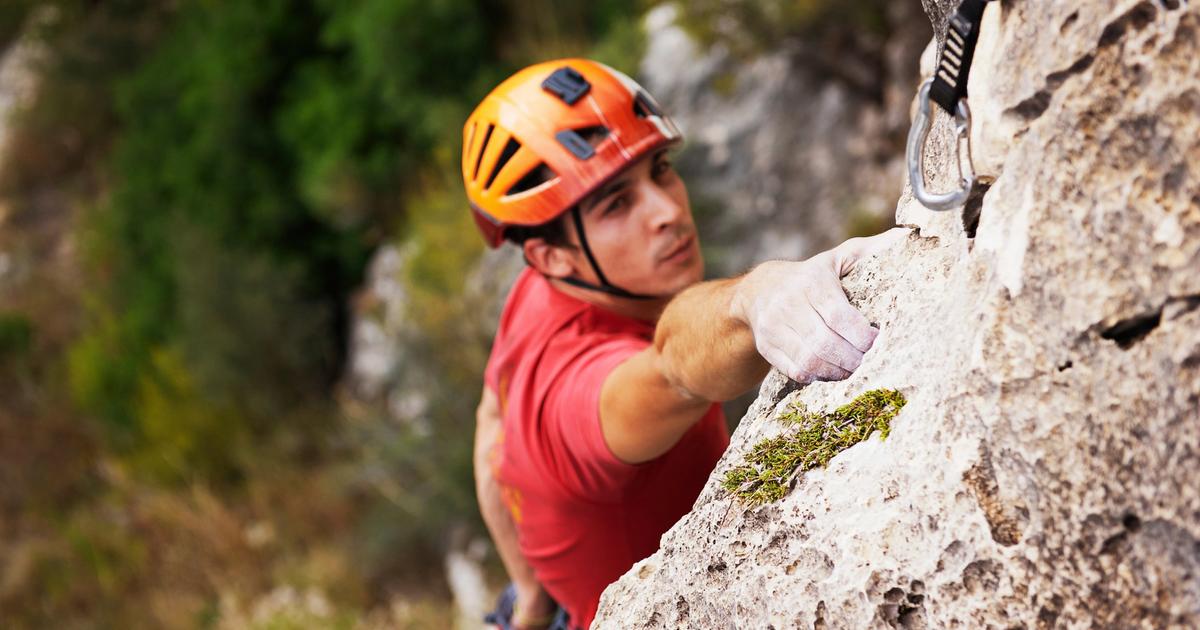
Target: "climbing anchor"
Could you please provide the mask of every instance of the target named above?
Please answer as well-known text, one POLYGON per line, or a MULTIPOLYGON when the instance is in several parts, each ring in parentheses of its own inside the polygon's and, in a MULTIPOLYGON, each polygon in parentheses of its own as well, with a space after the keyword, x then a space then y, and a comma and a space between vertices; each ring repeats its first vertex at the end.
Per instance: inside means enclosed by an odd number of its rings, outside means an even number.
POLYGON ((925 184, 923 164, 924 160, 924 148, 931 124, 932 113, 929 94, 933 83, 932 79, 923 83, 919 95, 918 110, 907 139, 906 158, 908 173, 914 195, 918 201, 931 210, 944 211, 962 206, 966 201, 975 183, 974 165, 971 158, 970 137, 971 120, 969 107, 965 98, 959 100, 956 107, 955 122, 960 183, 959 189, 944 193, 935 193, 928 190, 925 184))
POLYGON ((915 198, 930 210, 945 211, 962 206, 967 200, 976 182, 970 142, 971 116, 967 100, 967 83, 984 8, 990 0, 963 0, 949 22, 945 44, 942 50, 935 75, 923 83, 919 92, 917 113, 907 139, 906 162, 910 182, 915 198), (927 189, 924 174, 924 149, 931 125, 932 115, 931 100, 955 118, 957 160, 960 178, 958 190, 936 194, 927 189))

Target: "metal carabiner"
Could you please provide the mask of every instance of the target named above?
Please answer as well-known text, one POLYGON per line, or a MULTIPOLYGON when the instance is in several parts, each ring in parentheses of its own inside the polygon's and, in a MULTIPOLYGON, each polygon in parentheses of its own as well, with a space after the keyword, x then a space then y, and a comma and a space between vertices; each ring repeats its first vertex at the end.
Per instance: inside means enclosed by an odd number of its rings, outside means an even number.
POLYGON ((915 197, 923 205, 931 210, 944 211, 962 206, 966 201, 975 183, 975 175, 971 154, 970 133, 971 117, 966 98, 958 99, 955 118, 957 157, 961 181, 959 190, 943 193, 934 193, 926 190, 923 165, 925 143, 931 126, 932 114, 930 103, 930 92, 934 79, 929 79, 922 84, 918 99, 918 110, 907 139, 906 160, 910 183, 915 197), (964 171, 963 152, 968 169, 964 171))

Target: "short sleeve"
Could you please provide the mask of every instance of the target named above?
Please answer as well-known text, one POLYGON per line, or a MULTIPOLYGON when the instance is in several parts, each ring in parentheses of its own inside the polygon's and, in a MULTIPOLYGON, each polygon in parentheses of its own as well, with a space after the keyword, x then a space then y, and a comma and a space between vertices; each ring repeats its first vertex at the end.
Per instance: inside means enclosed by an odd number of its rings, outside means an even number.
POLYGON ((563 485, 571 491, 594 502, 619 501, 629 481, 634 478, 642 466, 624 463, 614 455, 604 440, 600 423, 600 393, 605 380, 616 367, 648 346, 650 341, 633 336, 608 336, 597 339, 556 373, 545 397, 542 417, 544 430, 553 452, 554 467, 563 485))

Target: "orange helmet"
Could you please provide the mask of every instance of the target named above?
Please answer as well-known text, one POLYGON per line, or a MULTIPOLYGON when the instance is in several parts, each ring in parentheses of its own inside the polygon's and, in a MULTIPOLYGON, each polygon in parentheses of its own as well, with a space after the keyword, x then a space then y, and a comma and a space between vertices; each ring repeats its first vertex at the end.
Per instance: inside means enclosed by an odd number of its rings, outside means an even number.
POLYGON ((473 215, 491 248, 502 243, 505 228, 510 225, 535 226, 554 219, 636 160, 659 148, 681 142, 682 134, 647 92, 630 77, 603 64, 585 59, 565 59, 536 64, 514 74, 485 97, 464 125, 462 173, 473 215))

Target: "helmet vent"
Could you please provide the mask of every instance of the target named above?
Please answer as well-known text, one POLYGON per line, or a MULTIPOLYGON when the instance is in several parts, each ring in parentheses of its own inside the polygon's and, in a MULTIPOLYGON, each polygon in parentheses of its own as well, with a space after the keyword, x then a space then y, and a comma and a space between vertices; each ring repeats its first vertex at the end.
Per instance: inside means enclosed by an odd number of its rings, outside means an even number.
POLYGON ((596 148, 608 137, 609 131, 604 125, 598 125, 575 129, 574 132, 588 142, 591 147, 596 148))
POLYGON ((662 116, 661 110, 656 105, 645 93, 639 91, 636 96, 633 105, 634 113, 640 118, 648 118, 652 116, 662 116))
POLYGON ((511 187, 506 191, 506 195, 510 196, 531 190, 557 177, 557 174, 544 163, 540 163, 511 187))
POLYGON ((496 163, 483 188, 485 190, 489 189, 496 178, 503 168, 518 150, 522 147, 514 138, 510 138, 505 145, 496 163))
POLYGON ((494 124, 489 123, 488 126, 477 153, 472 179, 472 181, 478 181, 479 171, 484 154, 495 126, 494 124))

